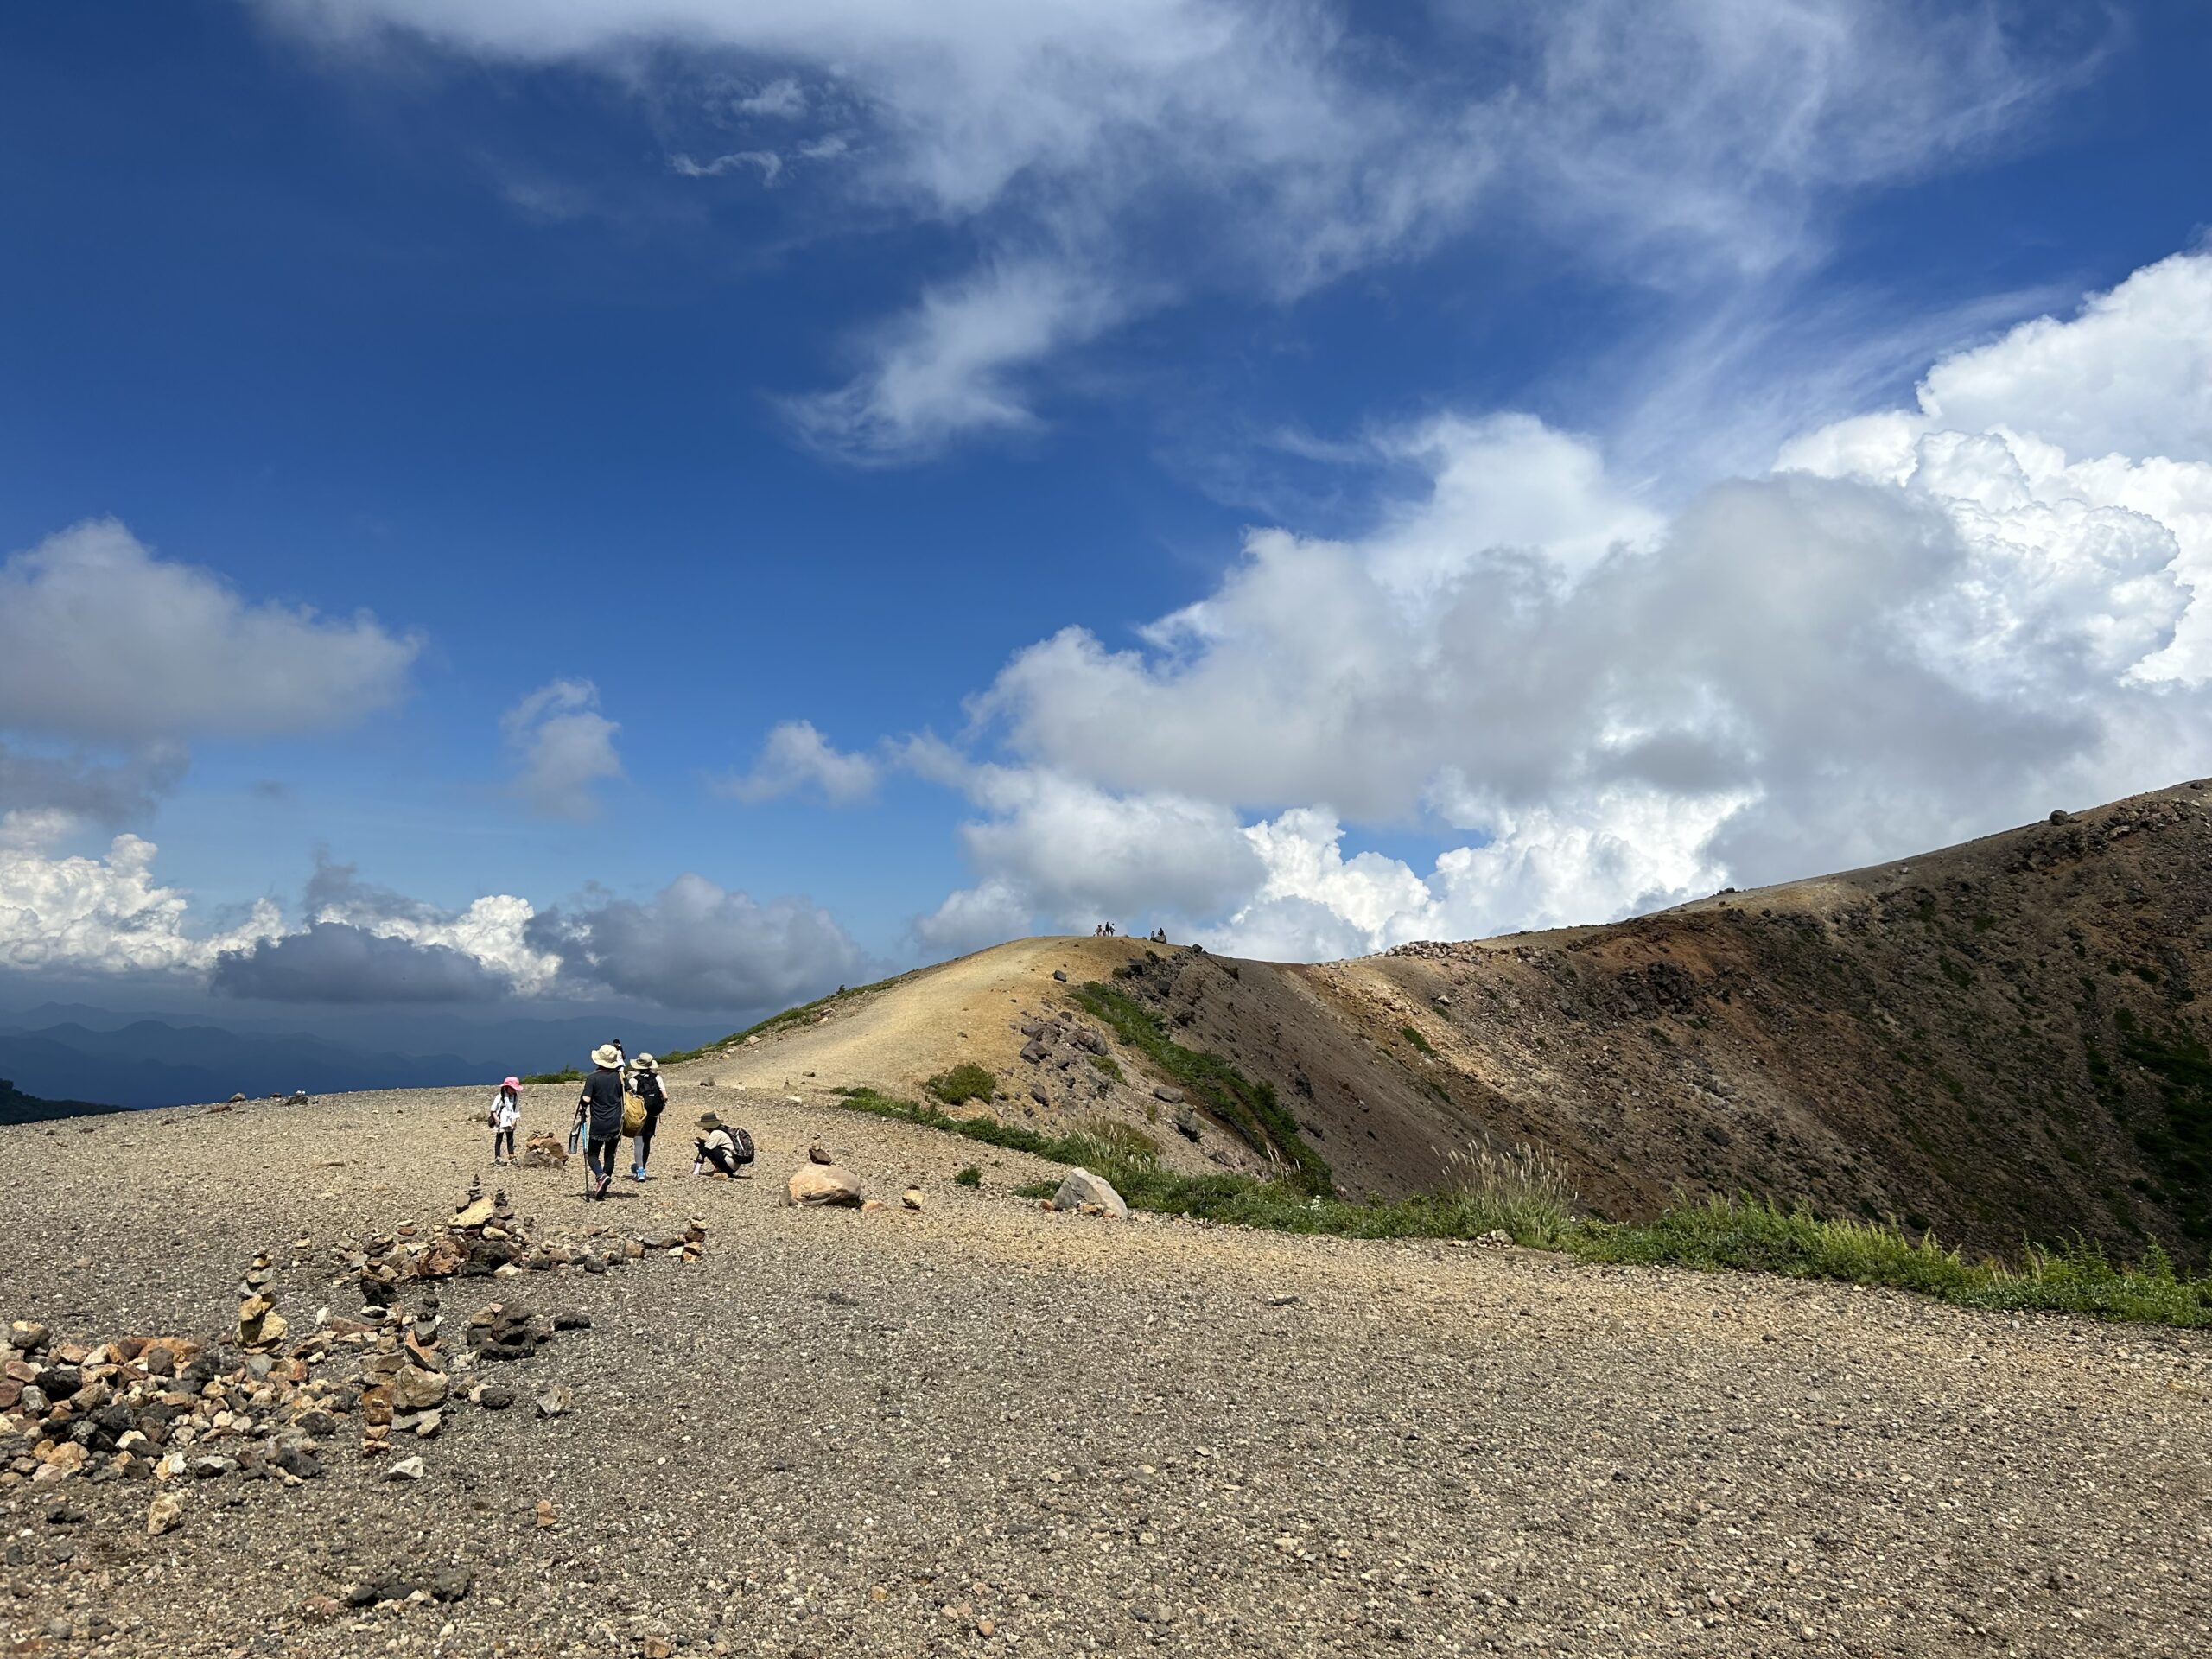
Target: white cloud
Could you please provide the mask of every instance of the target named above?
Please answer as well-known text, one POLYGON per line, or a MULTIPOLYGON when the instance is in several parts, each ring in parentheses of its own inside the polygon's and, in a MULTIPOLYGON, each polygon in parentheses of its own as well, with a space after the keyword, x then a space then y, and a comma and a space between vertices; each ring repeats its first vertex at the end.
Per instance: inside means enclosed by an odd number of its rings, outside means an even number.
POLYGON ((311 733, 343 726, 400 699, 420 641, 393 635, 365 613, 342 622, 275 602, 249 603, 209 570, 156 557, 115 519, 99 519, 62 531, 0 564, 0 728, 99 743, 146 744, 195 736, 266 737, 311 733))
POLYGON ((281 914, 268 900, 257 902, 244 922, 219 934, 199 934, 188 928, 188 894, 156 883, 151 871, 157 847, 134 835, 115 836, 105 858, 63 855, 54 844, 70 825, 65 815, 10 815, 0 823, 0 968, 44 973, 82 972, 102 975, 205 973, 226 950, 243 950, 283 931, 281 914))
POLYGON ((1054 261, 1030 260, 988 269, 925 295, 912 312, 883 331, 868 347, 868 366, 841 389, 789 400, 785 409, 799 430, 813 442, 856 461, 904 462, 933 453, 955 435, 990 429, 1021 429, 1036 423, 1019 377, 1041 358, 1071 344, 1093 338, 1116 319, 1124 303, 1100 284, 1054 261))
POLYGON ((1337 543, 1260 530, 1216 592, 1116 650, 1075 627, 1017 654, 974 708, 1016 764, 967 766, 928 743, 909 748, 907 765, 964 789, 989 815, 961 831, 994 915, 1189 914, 1223 945, 1287 956, 1374 949, 1405 938, 1600 919, 1689 895, 1873 861, 2212 769, 2212 475, 2196 385, 2146 374, 2135 407, 2117 382, 2157 348, 2185 363, 2212 351, 2212 304, 2190 307, 2212 256, 2156 266, 2064 321, 2044 321, 1935 365, 1917 408, 1843 421, 1789 447, 1776 474, 1718 485, 1665 520, 1611 480, 1595 447, 1523 419, 1433 422, 1394 447, 1427 467, 1428 483, 1363 539, 1337 543), (1399 860, 1344 852, 1344 823, 1421 825, 1461 834, 1423 876, 1399 860), (2044 413, 2086 455, 2040 434, 2044 413), (1961 429, 1949 413, 1971 404, 1984 427, 1961 429))
POLYGON ((613 741, 620 727, 597 712, 599 694, 592 681, 564 679, 552 682, 524 697, 502 717, 501 728, 519 766, 514 786, 536 810, 547 817, 575 819, 594 816, 600 805, 594 786, 624 775, 613 741))
POLYGON ((716 791, 752 804, 812 790, 830 805, 852 805, 874 793, 880 769, 868 756, 837 751, 808 721, 782 722, 771 730, 758 761, 749 772, 716 785, 716 791))
POLYGON ((773 80, 734 102, 734 108, 742 115, 789 120, 797 119, 807 112, 808 102, 804 91, 795 79, 787 77, 773 80))
MULTIPOLYGON (((841 389, 789 406, 812 440, 867 461, 912 459, 963 433, 1016 431, 1034 423, 1036 367, 1131 316, 1196 293, 1226 291, 1287 302, 1352 271, 1426 252, 1490 213, 1502 226, 1539 226, 1579 260, 1642 283, 1777 270, 1817 239, 1811 226, 1841 194, 1928 171, 1997 142, 2095 55, 2068 19, 2029 27, 1973 8, 1949 16, 1897 0, 1805 0, 1770 7, 1573 0, 1500 16, 1496 8, 1444 3, 1417 50, 1390 36, 1360 7, 1226 0, 1087 0, 1045 7, 1001 0, 920 7, 868 0, 580 0, 554 7, 469 0, 264 0, 264 11, 343 51, 396 30, 451 53, 529 65, 587 64, 639 91, 667 120, 691 90, 706 133, 772 118, 792 130, 782 157, 835 149, 848 162, 823 181, 864 216, 945 224, 971 235, 979 264, 965 279, 934 278, 917 307, 866 341, 867 365, 841 389), (760 90, 730 99, 727 65, 760 90)), ((725 159, 766 171, 760 143, 725 159)))
POLYGON ((1029 896, 1005 880, 994 878, 949 894, 935 911, 915 920, 912 930, 916 941, 931 954, 939 957, 959 955, 1027 934, 1034 906, 1029 896))
POLYGON ((783 161, 776 152, 753 149, 725 154, 702 162, 679 153, 671 158, 671 169, 684 178, 715 178, 739 168, 749 168, 758 170, 763 186, 774 186, 783 169, 783 161))

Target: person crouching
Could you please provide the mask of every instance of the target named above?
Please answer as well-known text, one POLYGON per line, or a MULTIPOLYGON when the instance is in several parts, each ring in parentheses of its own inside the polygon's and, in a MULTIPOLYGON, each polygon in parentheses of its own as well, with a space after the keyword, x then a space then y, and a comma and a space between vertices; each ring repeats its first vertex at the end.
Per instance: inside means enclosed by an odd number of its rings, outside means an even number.
POLYGON ((704 1133, 695 1142, 695 1176, 710 1170, 716 1173, 734 1179, 754 1160, 754 1149, 748 1132, 723 1124, 718 1115, 711 1112, 701 1116, 696 1123, 704 1133))

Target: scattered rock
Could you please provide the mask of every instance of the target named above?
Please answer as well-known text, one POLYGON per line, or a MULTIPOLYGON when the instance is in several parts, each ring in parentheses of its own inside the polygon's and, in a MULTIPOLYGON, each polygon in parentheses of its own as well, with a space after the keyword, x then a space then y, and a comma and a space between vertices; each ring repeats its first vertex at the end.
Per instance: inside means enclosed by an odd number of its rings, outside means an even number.
POLYGON ((1276 1294, 1265 1296, 1262 1299, 1264 1305, 1270 1307, 1284 1307, 1297 1305, 1300 1299, 1296 1294, 1276 1294))
POLYGON ((2056 825, 2062 825, 2072 821, 2072 814, 2064 809, 2056 809, 2049 816, 2048 823, 2056 825))
POLYGON ((808 1157, 810 1163, 819 1166, 833 1166, 836 1163, 834 1156, 817 1141, 810 1144, 808 1149, 808 1157))
POLYGON ((523 1167, 563 1169, 569 1162, 569 1154, 562 1140, 551 1133, 539 1132, 528 1136, 522 1156, 523 1167))
POLYGON ((513 1389, 502 1384, 493 1383, 482 1385, 474 1391, 474 1398, 480 1406, 487 1410, 500 1411, 510 1408, 515 1402, 517 1396, 513 1389))
POLYGON ((1063 983, 1069 982, 1070 977, 1066 971, 1063 969, 1055 969, 1052 976, 1056 982, 1063 983))
POLYGON ((553 1419, 567 1414, 573 1409, 575 1397, 573 1389, 563 1384, 552 1384, 536 1398, 536 1408, 540 1419, 553 1419))
POLYGON ((246 1103, 248 1096, 242 1092, 235 1092, 229 1099, 229 1103, 234 1106, 246 1103))
POLYGON ((148 1512, 146 1529, 149 1535, 160 1535, 169 1532, 181 1523, 186 1510, 186 1494, 181 1491, 167 1491, 157 1495, 152 1501, 148 1512))
POLYGON ((1081 1211, 1095 1206, 1097 1212, 1120 1219, 1127 1219, 1130 1212, 1125 1202, 1110 1184, 1103 1178, 1078 1166, 1069 1170, 1051 1202, 1052 1209, 1062 1211, 1081 1211))
POLYGON ((410 1365, 403 1369, 391 1381, 391 1403, 396 1412, 410 1414, 432 1410, 443 1403, 449 1393, 450 1380, 445 1373, 410 1365))
POLYGON ((417 1455, 409 1457, 393 1464, 385 1472, 385 1478, 390 1481, 413 1481, 422 1479, 425 1474, 425 1466, 421 1457, 417 1455))
POLYGON ((540 1529, 550 1529, 556 1526, 558 1522, 558 1512, 556 1507, 550 1499, 539 1499, 535 1507, 535 1525, 540 1529))
POLYGON ((909 1211, 919 1211, 923 1206, 923 1194, 918 1187, 908 1187, 901 1195, 901 1206, 909 1211))
POLYGON ((858 1179, 836 1164, 815 1163, 800 1168, 791 1175, 787 1184, 787 1204, 802 1206, 836 1205, 860 1206, 865 1196, 858 1179))
POLYGON ((1181 1104, 1185 1096, 1179 1089, 1167 1085, 1160 1085, 1154 1088, 1152 1093, 1154 1098, 1165 1103, 1181 1104))
POLYGON ((1487 1249, 1502 1249, 1510 1248, 1513 1243, 1512 1236, 1503 1230, 1494 1230, 1478 1236, 1474 1241, 1478 1247, 1487 1249))

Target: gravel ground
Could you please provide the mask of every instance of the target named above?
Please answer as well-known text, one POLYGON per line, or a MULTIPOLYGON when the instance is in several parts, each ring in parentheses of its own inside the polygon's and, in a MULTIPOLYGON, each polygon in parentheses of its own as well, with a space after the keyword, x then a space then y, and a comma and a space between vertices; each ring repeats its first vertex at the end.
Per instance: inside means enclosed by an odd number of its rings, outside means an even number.
MULTIPOLYGON (((499 1373, 520 1392, 571 1386, 571 1415, 455 1406, 415 1484, 390 1483, 342 1429, 318 1481, 199 1481, 178 1529, 149 1537, 145 1482, 0 1483, 0 1630, 14 1652, 190 1655, 1186 1652, 1277 1655, 1358 1652, 1923 1656, 2198 1655, 2212 1645, 2212 1376, 2203 1344, 2170 1333, 1977 1315, 1885 1294, 1744 1278, 1595 1268, 1520 1250, 1285 1238, 1142 1217, 1128 1223, 1040 1213, 1006 1191, 1040 1168, 1026 1159, 826 1105, 679 1085, 658 1179, 588 1207, 568 1174, 499 1172, 541 1230, 665 1230, 696 1215, 709 1229, 704 1259, 446 1283, 448 1325, 492 1299, 593 1319, 499 1373), (788 1211, 781 1179, 819 1137, 886 1197, 918 1182, 922 1213, 788 1211), (688 1119, 706 1103, 753 1128, 762 1175, 730 1185, 688 1180, 688 1119), (461 1564, 475 1575, 465 1599, 332 1610, 356 1583, 461 1564), (971 1160, 987 1172, 980 1191, 951 1181, 971 1160)), ((15 1179, 1 1199, 0 1314, 50 1321, 62 1339, 220 1331, 252 1253, 270 1249, 296 1331, 360 1300, 330 1283, 336 1243, 447 1217, 489 1150, 476 1088, 137 1116, 0 1131, 15 1179)), ((524 1128, 565 1128, 566 1110, 534 1090, 524 1128)))

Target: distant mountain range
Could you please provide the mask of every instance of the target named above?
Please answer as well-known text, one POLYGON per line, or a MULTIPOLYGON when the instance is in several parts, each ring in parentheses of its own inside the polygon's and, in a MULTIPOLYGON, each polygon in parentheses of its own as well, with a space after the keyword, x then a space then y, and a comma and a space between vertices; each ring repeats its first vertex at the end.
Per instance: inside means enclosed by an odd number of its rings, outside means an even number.
MULTIPOLYGON (((407 1020, 408 1046, 276 1030, 241 1030, 119 1013, 79 1004, 50 1003, 0 1018, 0 1073, 13 1079, 13 1100, 34 1099, 86 1110, 86 1101, 127 1108, 158 1107, 304 1090, 314 1094, 484 1082, 488 1087, 510 1071, 522 1075, 577 1065, 594 1044, 620 1034, 631 1051, 692 1046, 727 1027, 646 1027, 623 1020, 618 1032, 590 1018, 495 1020, 475 1025, 441 1016, 407 1020)), ((66 1111, 29 1113, 29 1116, 65 1116, 66 1111)))

